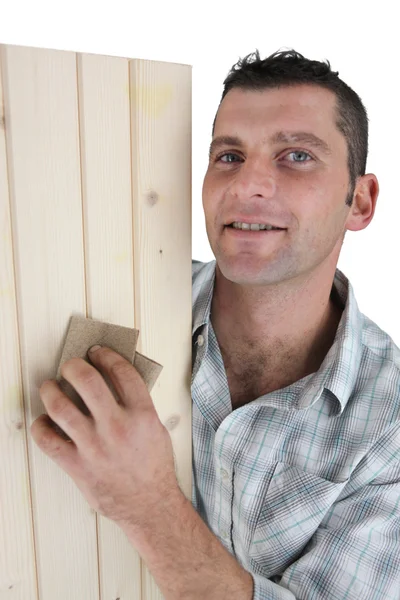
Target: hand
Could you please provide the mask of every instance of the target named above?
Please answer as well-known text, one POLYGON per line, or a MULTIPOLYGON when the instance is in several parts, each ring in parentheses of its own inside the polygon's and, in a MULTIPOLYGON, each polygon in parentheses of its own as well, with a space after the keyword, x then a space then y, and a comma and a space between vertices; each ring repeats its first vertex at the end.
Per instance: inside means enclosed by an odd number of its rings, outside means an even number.
POLYGON ((152 510, 160 512, 168 496, 181 492, 175 474, 173 449, 169 433, 160 421, 145 383, 134 366, 117 353, 105 346, 88 355, 96 369, 81 358, 74 358, 64 363, 61 368, 61 374, 76 390, 90 411, 90 416, 84 415, 61 390, 55 380, 46 380, 38 391, 50 416, 44 414, 34 421, 30 429, 33 438, 38 447, 61 467, 74 481, 92 508, 122 526, 128 524, 139 532, 152 517, 152 510), (120 399, 120 405, 115 399, 100 372, 109 377, 120 399), (54 431, 49 416, 71 439, 72 443, 64 439, 54 431))

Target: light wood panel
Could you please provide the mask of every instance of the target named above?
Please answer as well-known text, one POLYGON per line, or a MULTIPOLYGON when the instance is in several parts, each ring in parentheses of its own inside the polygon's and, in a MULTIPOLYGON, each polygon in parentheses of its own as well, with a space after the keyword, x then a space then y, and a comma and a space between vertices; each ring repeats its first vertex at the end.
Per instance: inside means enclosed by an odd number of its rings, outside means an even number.
POLYGON ((33 537, 33 525, 30 494, 28 458, 27 454, 23 390, 20 357, 19 337, 16 298, 11 223, 5 131, 6 117, 4 103, 2 61, 0 60, 0 245, 0 437, 0 598, 18 600, 23 598, 36 599, 36 570, 33 537))
POLYGON ((29 600, 153 599, 162 597, 158 588, 121 531, 113 523, 92 511, 71 479, 37 448, 30 436, 29 426, 44 410, 38 391, 44 379, 54 378, 70 316, 75 313, 140 330, 138 350, 165 366, 151 394, 160 417, 171 432, 180 485, 189 499, 191 495, 191 407, 190 386, 191 352, 191 66, 13 46, 1 46, 1 78, 4 100, 4 127, 0 129, 0 198, 2 246, 0 292, 1 355, 0 446, 2 460, 0 467, 0 599, 29 600))
MULTIPOLYGON (((6 107, 6 133, 12 217, 21 364, 27 428, 44 410, 38 391, 43 380, 53 378, 58 364, 63 339, 71 313, 86 314, 86 301, 82 214, 76 66, 76 53, 6 46, 2 50, 4 98, 6 107)), ((72 598, 98 599, 98 583, 96 518, 71 479, 37 448, 28 432, 28 445, 39 594, 40 600, 71 598, 71 581, 74 581, 72 598)))
MULTIPOLYGON (((87 315, 92 318, 128 327, 135 327, 133 272, 132 201, 130 150, 130 104, 127 90, 129 83, 129 67, 127 59, 92 55, 77 55, 77 66, 82 172, 82 186, 87 302, 87 315)), ((100 598, 141 598, 141 572, 140 557, 129 543, 121 530, 111 521, 98 514, 99 574, 100 598)))
MULTIPOLYGON (((150 356, 163 365, 164 369, 152 392, 152 397, 160 418, 170 431, 176 459, 178 480, 187 497, 191 499, 191 461, 192 457, 191 434, 191 401, 190 396, 191 350, 191 260, 186 260, 191 253, 191 203, 190 197, 191 180, 191 67, 183 65, 136 60, 130 62, 130 78, 134 215, 135 297, 136 324, 140 332, 138 351, 150 356)), ((153 600, 161 597, 144 564, 143 567, 143 598, 153 600)))

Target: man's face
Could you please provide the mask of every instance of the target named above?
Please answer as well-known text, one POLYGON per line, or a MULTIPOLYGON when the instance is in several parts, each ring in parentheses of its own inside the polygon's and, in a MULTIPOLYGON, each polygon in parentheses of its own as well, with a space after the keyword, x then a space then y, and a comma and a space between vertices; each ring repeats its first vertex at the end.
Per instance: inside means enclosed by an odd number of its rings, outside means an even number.
POLYGON ((259 91, 233 89, 225 96, 218 110, 213 140, 223 136, 237 137, 237 141, 226 141, 212 151, 203 185, 203 202, 208 238, 219 267, 226 279, 245 285, 265 285, 308 275, 318 267, 324 268, 323 262, 336 265, 342 244, 346 221, 351 211, 345 203, 350 184, 347 162, 347 147, 345 139, 335 126, 335 95, 324 88, 306 85, 259 91), (242 232, 225 225, 237 220, 253 223, 269 223, 286 229, 278 232, 259 231, 242 232))

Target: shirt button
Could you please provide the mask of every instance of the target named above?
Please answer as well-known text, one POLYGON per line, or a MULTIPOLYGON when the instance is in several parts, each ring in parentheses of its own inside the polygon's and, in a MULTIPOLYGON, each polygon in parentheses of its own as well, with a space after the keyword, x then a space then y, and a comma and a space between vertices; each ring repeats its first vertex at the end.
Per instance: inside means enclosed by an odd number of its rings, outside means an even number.
POLYGON ((198 346, 203 346, 204 342, 204 337, 201 335, 199 335, 197 339, 198 346))
POLYGON ((229 476, 229 473, 223 468, 221 468, 220 471, 221 477, 226 480, 229 476))
POLYGON ((222 538, 226 540, 229 538, 228 532, 226 530, 222 530, 221 533, 222 538))

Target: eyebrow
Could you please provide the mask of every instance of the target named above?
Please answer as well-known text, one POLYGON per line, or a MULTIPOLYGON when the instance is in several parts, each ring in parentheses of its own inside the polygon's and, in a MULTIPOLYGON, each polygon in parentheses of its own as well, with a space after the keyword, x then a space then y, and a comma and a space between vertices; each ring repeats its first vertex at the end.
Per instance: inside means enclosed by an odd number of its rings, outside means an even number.
MULTIPOLYGON (((331 149, 327 143, 313 133, 300 131, 290 132, 280 131, 271 136, 269 140, 271 144, 288 143, 304 143, 313 147, 328 155, 332 153, 331 149)), ((220 136, 211 141, 209 152, 210 157, 219 147, 231 145, 241 147, 244 145, 240 138, 236 136, 220 136)))

